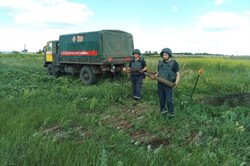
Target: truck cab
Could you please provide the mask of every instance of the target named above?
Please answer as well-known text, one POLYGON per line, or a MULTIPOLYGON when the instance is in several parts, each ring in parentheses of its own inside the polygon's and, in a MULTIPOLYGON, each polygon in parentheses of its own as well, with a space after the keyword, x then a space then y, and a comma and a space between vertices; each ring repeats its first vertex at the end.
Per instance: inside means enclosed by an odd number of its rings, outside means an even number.
POLYGON ((59 48, 59 40, 55 40, 51 41, 48 41, 46 45, 46 47, 45 45, 43 49, 44 55, 44 67, 47 67, 48 71, 47 69, 48 74, 53 76, 57 76, 59 75, 59 71, 56 70, 58 69, 54 66, 58 66, 59 62, 58 58, 59 48))

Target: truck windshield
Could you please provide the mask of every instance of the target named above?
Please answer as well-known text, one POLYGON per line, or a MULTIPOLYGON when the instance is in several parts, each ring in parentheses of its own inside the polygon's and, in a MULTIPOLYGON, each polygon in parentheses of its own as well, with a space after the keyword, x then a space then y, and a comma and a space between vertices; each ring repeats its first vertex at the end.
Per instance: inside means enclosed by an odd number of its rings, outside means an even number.
POLYGON ((52 42, 49 42, 48 45, 47 51, 52 51, 52 42))

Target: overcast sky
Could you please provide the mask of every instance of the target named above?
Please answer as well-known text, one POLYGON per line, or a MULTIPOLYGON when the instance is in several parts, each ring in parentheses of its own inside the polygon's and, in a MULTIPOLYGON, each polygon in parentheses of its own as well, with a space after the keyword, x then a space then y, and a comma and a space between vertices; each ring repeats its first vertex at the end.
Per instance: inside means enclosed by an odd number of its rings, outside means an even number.
POLYGON ((171 48, 173 52, 185 52, 200 53, 204 52, 208 53, 234 55, 250 55, 250 0, 0 0, 0 51, 21 51, 25 44, 28 51, 35 52, 42 48, 48 40, 56 40, 62 34, 85 32, 106 29, 114 29, 123 30, 131 33, 134 38, 134 47, 143 51, 155 51, 160 52, 162 48, 167 47, 171 48))

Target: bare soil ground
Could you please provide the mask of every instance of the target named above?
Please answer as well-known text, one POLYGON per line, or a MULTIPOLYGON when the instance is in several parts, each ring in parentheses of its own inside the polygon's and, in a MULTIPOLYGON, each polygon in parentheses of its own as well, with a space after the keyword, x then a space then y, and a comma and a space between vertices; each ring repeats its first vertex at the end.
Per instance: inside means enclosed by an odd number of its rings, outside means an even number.
POLYGON ((208 96, 196 99, 197 101, 206 103, 207 104, 215 106, 227 105, 231 107, 242 106, 250 107, 250 93, 244 93, 240 94, 229 94, 218 96, 208 96))

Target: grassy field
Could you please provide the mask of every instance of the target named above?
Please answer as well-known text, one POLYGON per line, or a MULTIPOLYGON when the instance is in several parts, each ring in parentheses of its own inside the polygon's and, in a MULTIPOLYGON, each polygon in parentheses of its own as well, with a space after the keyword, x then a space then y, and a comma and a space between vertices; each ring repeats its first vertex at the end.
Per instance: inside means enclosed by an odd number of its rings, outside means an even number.
MULTIPOLYGON (((181 71, 181 81, 174 93, 174 100, 176 112, 176 118, 170 120, 159 113, 159 102, 157 94, 157 85, 155 81, 148 78, 144 79, 143 90, 143 99, 135 106, 132 96, 131 84, 125 74, 121 80, 100 79, 96 85, 90 86, 85 86, 80 83, 79 76, 71 75, 64 75, 58 78, 47 76, 46 70, 43 66, 43 55, 0 54, 0 120, 1 124, 0 131, 0 166, 25 165, 32 165, 47 166, 51 165, 62 166, 82 165, 107 166, 139 166, 172 165, 179 166, 209 165, 240 166, 249 165, 250 161, 250 114, 248 106, 241 106, 231 107, 225 104, 220 106, 214 106, 196 101, 197 98, 209 96, 217 96, 225 94, 237 94, 250 93, 250 59, 246 58, 242 59, 238 57, 176 57, 175 59, 179 62, 181 71), (196 90, 193 95, 194 101, 189 98, 200 68, 205 69, 200 78, 196 90)), ((158 56, 145 57, 150 71, 155 72, 160 59, 158 56)))

